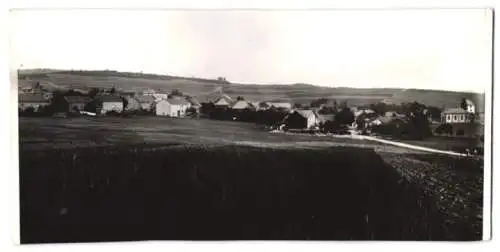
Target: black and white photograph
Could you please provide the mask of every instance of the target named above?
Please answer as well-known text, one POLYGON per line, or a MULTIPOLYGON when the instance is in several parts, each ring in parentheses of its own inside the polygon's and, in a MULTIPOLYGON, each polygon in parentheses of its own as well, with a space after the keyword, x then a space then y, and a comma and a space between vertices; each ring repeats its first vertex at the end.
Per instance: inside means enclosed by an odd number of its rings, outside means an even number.
POLYGON ((21 244, 120 242, 131 241, 482 241, 485 236, 485 216, 490 214, 485 202, 491 154, 485 144, 491 140, 484 129, 491 126, 492 69, 493 37, 493 9, 276 10, 30 9, 10 10, 10 41, 11 95, 17 105, 17 139, 19 158, 19 235, 21 244))

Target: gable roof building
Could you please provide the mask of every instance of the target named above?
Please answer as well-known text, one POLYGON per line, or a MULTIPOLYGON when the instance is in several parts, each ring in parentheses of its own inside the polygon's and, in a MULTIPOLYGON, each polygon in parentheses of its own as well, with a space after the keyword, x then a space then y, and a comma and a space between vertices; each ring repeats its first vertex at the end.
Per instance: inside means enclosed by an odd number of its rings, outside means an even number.
POLYGON ((316 126, 320 123, 320 119, 318 114, 315 111, 311 110, 294 110, 293 112, 289 114, 285 117, 284 122, 288 128, 293 129, 310 129, 316 126))
POLYGON ((43 95, 37 94, 20 94, 18 97, 18 108, 24 111, 25 110, 29 108, 31 108, 36 112, 41 108, 39 107, 47 106, 50 104, 49 100, 44 97, 43 95))
POLYGON ((154 104, 155 110, 155 114, 158 116, 181 117, 184 117, 186 114, 186 110, 190 107, 190 103, 184 99, 174 98, 167 98, 169 99, 160 100, 155 102, 154 104))
POLYGON ((83 111, 86 105, 93 101, 92 100, 90 97, 82 96, 65 96, 64 99, 67 103, 68 107, 68 111, 72 112, 76 112, 83 111))
POLYGON ((101 114, 105 114, 112 111, 119 113, 123 111, 123 101, 121 97, 112 95, 108 95, 104 96, 98 96, 94 97, 94 102, 95 100, 100 108, 100 112, 101 114))

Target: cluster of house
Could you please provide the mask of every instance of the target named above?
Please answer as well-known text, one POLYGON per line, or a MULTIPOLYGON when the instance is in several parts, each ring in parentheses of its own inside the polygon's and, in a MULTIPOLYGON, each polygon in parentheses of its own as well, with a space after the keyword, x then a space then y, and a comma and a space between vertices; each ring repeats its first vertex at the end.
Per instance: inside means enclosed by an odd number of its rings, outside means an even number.
MULTIPOLYGON (((288 113, 285 120, 290 128, 310 129, 317 128, 320 124, 336 119, 334 114, 323 114, 317 113, 325 106, 329 106, 328 102, 317 108, 309 109, 302 109, 296 108, 289 102, 248 101, 243 99, 234 100, 224 93, 211 94, 204 98, 202 102, 193 97, 170 93, 160 90, 149 89, 141 92, 118 92, 113 94, 107 93, 98 94, 93 97, 79 95, 65 96, 64 100, 69 112, 77 112, 84 111, 87 104, 95 102, 98 113, 103 114, 114 111, 119 113, 125 111, 148 111, 158 116, 179 117, 185 117, 189 108, 199 111, 203 103, 208 103, 219 108, 227 108, 237 112, 245 110, 258 111, 277 109, 288 113)), ((354 116, 353 128, 366 128, 391 123, 403 124, 408 122, 407 117, 394 111, 386 112, 383 116, 370 109, 359 109, 355 107, 349 107, 354 116)), ((31 88, 30 90, 19 90, 19 110, 25 110, 31 107, 35 112, 51 103, 52 93, 31 88)), ((441 121, 432 123, 451 124, 460 126, 471 122, 471 115, 482 115, 476 111, 474 103, 466 99, 467 108, 450 108, 442 110, 441 121)), ((429 121, 433 122, 430 115, 425 109, 423 114, 427 114, 429 121)), ((479 118, 478 122, 485 122, 479 118)))
MULTIPOLYGON (((101 93, 92 97, 84 95, 69 95, 64 97, 64 102, 68 112, 79 112, 84 111, 87 105, 91 103, 95 103, 98 111, 95 111, 101 114, 105 114, 112 111, 119 113, 126 111, 146 111, 158 116, 183 117, 187 115, 187 111, 191 108, 198 112, 202 105, 198 99, 194 97, 171 93, 161 90, 148 89, 148 90, 137 92, 131 92, 101 93)), ((247 109, 256 110, 266 110, 272 108, 288 111, 292 109, 292 104, 288 102, 252 102, 241 100, 234 101, 232 98, 224 94, 221 94, 210 97, 205 97, 204 103, 211 103, 216 107, 233 109, 234 111, 247 109)), ((18 97, 18 108, 23 111, 29 108, 36 112, 51 103, 52 93, 38 89, 20 89, 18 97)))

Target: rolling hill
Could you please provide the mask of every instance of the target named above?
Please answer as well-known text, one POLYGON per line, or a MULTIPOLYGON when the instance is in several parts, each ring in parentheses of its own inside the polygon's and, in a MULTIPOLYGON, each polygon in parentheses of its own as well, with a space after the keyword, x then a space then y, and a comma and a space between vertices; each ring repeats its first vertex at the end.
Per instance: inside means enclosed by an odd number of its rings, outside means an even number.
POLYGON ((191 78, 163 75, 121 72, 113 71, 76 71, 43 69, 39 70, 19 70, 19 86, 31 85, 38 81, 41 85, 50 90, 59 89, 69 89, 88 90, 93 87, 106 88, 114 87, 120 90, 137 91, 150 88, 167 90, 178 89, 185 93, 202 98, 208 96, 214 92, 221 92, 235 98, 242 95, 246 100, 259 101, 289 101, 295 103, 308 103, 314 99, 323 98, 335 99, 339 102, 347 101, 348 105, 363 105, 380 102, 399 104, 416 101, 430 106, 443 107, 457 107, 463 97, 470 99, 475 103, 480 111, 484 111, 484 94, 444 91, 411 89, 365 88, 361 89, 344 87, 324 87, 307 84, 277 84, 271 85, 230 83, 213 79, 191 78))

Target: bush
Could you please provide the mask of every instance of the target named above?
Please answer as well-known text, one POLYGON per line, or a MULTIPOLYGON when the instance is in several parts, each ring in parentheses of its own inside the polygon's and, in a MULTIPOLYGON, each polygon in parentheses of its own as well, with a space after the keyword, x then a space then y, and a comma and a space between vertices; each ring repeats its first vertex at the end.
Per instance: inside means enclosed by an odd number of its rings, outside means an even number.
POLYGON ((335 121, 327 121, 327 122, 321 125, 320 124, 320 128, 321 132, 325 133, 344 134, 349 134, 348 129, 346 125, 342 125, 335 121))
POLYGON ((435 131, 436 134, 447 134, 451 135, 452 133, 452 126, 449 124, 442 124, 438 126, 435 131))

